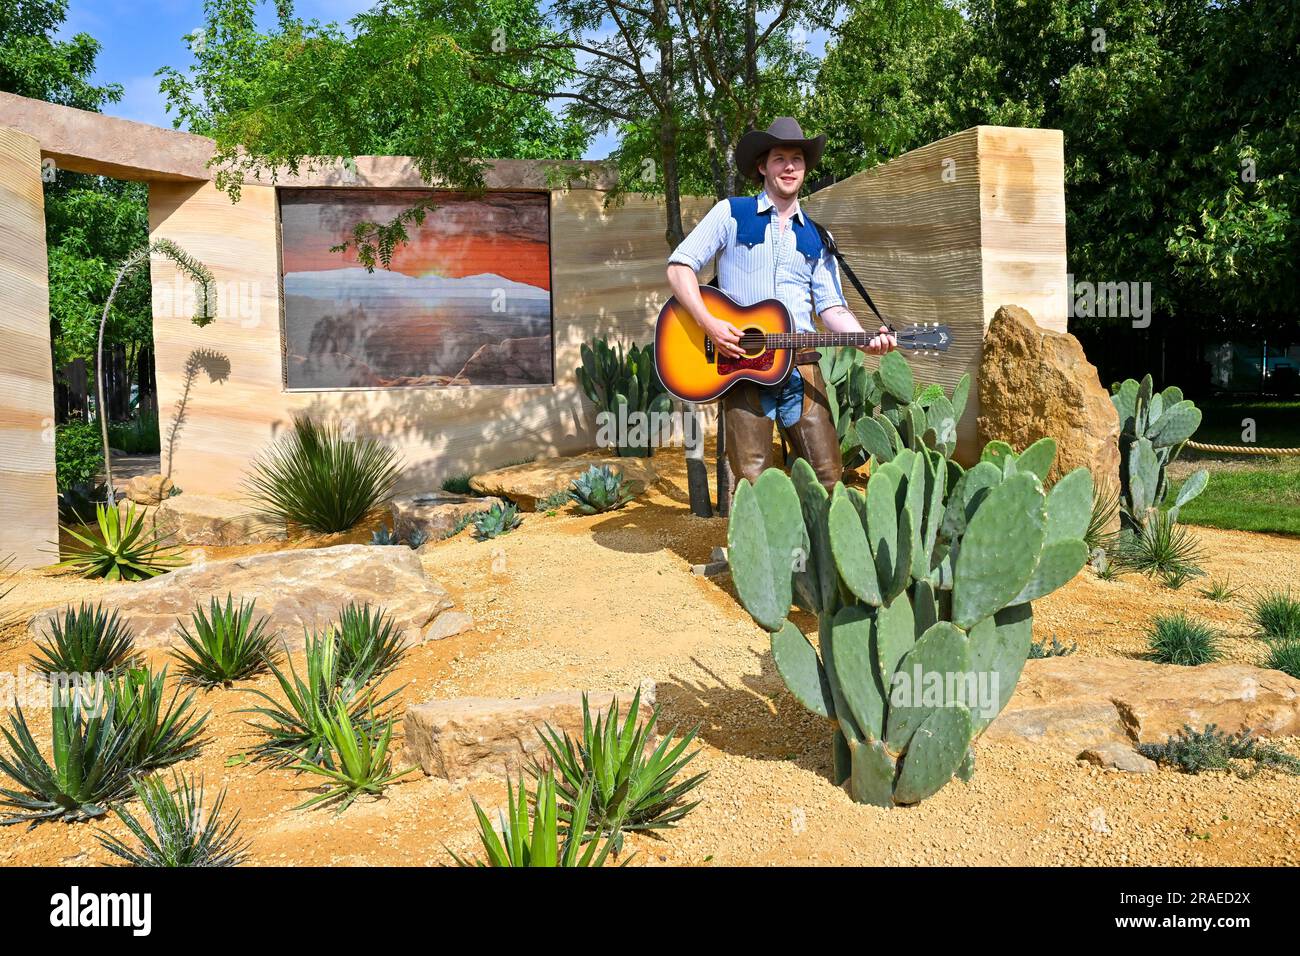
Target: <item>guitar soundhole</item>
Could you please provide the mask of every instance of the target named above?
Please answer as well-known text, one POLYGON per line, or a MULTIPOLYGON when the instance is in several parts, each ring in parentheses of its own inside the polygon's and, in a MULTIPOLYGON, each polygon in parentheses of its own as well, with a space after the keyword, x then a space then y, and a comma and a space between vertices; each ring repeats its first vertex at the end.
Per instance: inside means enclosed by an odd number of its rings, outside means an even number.
POLYGON ((755 371, 766 371, 772 368, 775 354, 765 346, 765 334, 762 329, 751 327, 742 330, 739 346, 746 354, 740 358, 724 355, 719 352, 717 361, 718 371, 721 375, 744 370, 755 371))

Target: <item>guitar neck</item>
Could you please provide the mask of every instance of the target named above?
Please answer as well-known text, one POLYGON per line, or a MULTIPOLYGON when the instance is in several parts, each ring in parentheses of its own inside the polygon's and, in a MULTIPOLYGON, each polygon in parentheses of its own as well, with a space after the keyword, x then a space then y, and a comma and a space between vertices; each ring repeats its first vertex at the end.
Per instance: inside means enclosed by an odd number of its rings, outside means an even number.
MULTIPOLYGON (((849 347, 858 347, 870 344, 871 340, 881 333, 875 332, 814 332, 812 333, 773 333, 764 335, 765 347, 772 349, 811 349, 844 346, 849 347)), ((933 347, 931 343, 920 344, 915 341, 912 332, 895 333, 898 348, 926 348, 933 347)))

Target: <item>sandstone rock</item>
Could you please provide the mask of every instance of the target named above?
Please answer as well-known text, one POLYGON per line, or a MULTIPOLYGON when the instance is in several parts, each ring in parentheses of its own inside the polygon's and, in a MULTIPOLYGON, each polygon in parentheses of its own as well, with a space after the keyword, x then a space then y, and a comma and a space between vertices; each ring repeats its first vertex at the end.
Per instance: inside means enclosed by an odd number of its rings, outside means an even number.
POLYGON ((1279 672, 1236 663, 1226 663, 1187 667, 1119 658, 1098 658, 1073 656, 1027 661, 1013 697, 985 733, 986 739, 1030 742, 1069 751, 1072 755, 1111 744, 1160 743, 1187 724, 1199 731, 1212 722, 1227 733, 1249 730, 1262 737, 1300 735, 1300 681, 1279 672))
POLYGON ((501 500, 494 498, 473 497, 446 492, 424 492, 395 497, 390 504, 396 534, 404 540, 408 539, 412 531, 423 530, 431 543, 443 538, 453 530, 460 519, 488 509, 501 500))
POLYGON ((1108 742, 1086 750, 1079 754, 1078 759, 1085 762, 1108 769, 1113 769, 1125 772, 1148 773, 1157 771, 1157 763, 1139 753, 1133 747, 1115 742, 1108 742))
MULTIPOLYGON (((582 729, 581 691, 561 691, 533 698, 512 699, 472 698, 433 700, 407 706, 403 723, 405 752, 398 762, 419 765, 426 774, 456 782, 483 775, 515 776, 533 760, 546 756, 539 732, 547 722, 560 733, 579 734, 582 729)), ((589 692, 588 697, 592 714, 607 711, 617 695, 621 712, 625 715, 633 693, 589 692)), ((655 693, 652 681, 642 684, 641 720, 653 709, 655 693)))
POLYGON ((171 535, 175 543, 195 545, 227 546, 285 539, 284 528, 270 525, 250 512, 248 504, 236 499, 201 494, 185 493, 166 499, 148 512, 145 518, 158 532, 171 535))
POLYGON ((161 474, 152 475, 136 475, 129 480, 123 492, 125 498, 137 504, 146 505, 156 505, 168 498, 174 486, 171 479, 161 474))
POLYGON ((455 378, 469 384, 508 385, 525 385, 550 382, 552 373, 551 338, 547 335, 527 338, 508 338, 496 343, 490 343, 480 346, 467 361, 455 378))
MULTIPOLYGON (((270 617, 269 630, 277 631, 286 648, 294 651, 303 647, 305 629, 322 629, 335 619, 341 606, 351 601, 384 608, 404 631, 407 644, 417 643, 438 626, 438 619, 454 605, 444 588, 424 575, 418 556, 408 548, 346 545, 327 548, 291 550, 193 564, 147 581, 112 589, 101 597, 106 608, 118 610, 133 629, 138 647, 165 647, 177 641, 174 630, 178 618, 188 622, 197 602, 208 603, 210 597, 256 600, 256 613, 270 617)), ((39 611, 28 624, 33 638, 44 631, 51 617, 62 612, 62 606, 39 611)))
POLYGON ((1088 362, 1080 343, 1074 336, 1041 329, 1025 309, 1009 304, 998 309, 985 336, 978 380, 980 411, 977 421, 979 447, 992 440, 1006 441, 1019 451, 1046 435, 1057 440, 1058 452, 1049 481, 1081 465, 1090 469, 1096 482, 1107 481, 1117 489, 1119 478, 1119 417, 1099 379, 1096 368, 1088 362))
POLYGON ((571 482, 592 466, 608 465, 621 471, 625 478, 639 491, 657 481, 657 473, 650 459, 610 456, 581 456, 552 458, 506 467, 475 476, 470 479, 470 486, 475 492, 507 498, 515 502, 524 511, 536 510, 537 501, 557 492, 569 489, 571 482))

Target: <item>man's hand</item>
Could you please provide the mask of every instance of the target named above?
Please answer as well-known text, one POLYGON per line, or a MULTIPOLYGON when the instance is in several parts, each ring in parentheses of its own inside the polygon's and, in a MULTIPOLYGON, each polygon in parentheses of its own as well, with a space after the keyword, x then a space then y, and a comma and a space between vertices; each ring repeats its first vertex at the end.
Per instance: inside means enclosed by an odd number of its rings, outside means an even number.
POLYGON ((722 354, 735 357, 742 357, 745 353, 738 345, 742 333, 731 323, 718 319, 707 313, 703 318, 695 319, 703 330, 714 342, 716 347, 722 354))
POLYGON ((882 355, 897 348, 897 339, 896 334, 892 332, 888 326, 882 325, 876 335, 861 349, 868 355, 882 355))

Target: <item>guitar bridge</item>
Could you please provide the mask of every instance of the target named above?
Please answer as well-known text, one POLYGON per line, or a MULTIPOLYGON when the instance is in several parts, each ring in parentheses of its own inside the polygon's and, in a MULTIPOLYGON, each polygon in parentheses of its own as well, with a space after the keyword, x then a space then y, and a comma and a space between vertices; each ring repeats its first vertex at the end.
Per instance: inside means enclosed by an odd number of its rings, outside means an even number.
POLYGON ((706 336, 704 346, 706 359, 706 363, 711 364, 716 364, 716 356, 715 345, 713 341, 710 337, 706 336))

